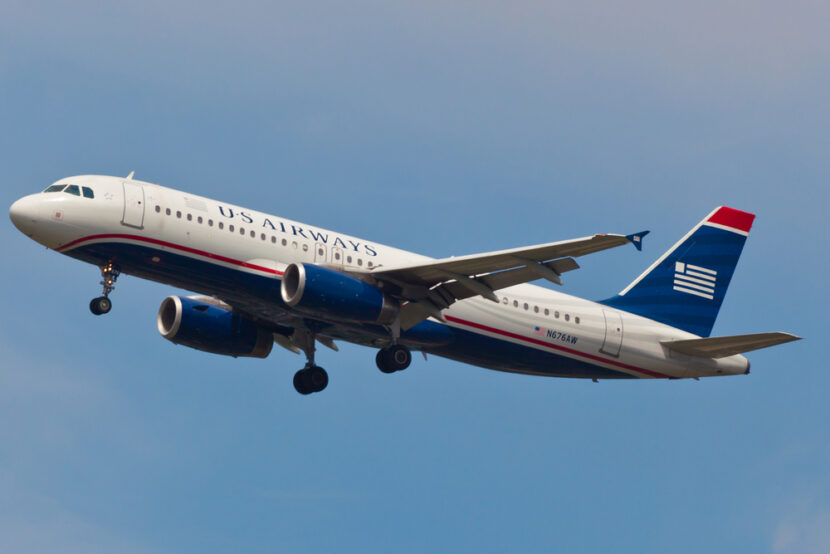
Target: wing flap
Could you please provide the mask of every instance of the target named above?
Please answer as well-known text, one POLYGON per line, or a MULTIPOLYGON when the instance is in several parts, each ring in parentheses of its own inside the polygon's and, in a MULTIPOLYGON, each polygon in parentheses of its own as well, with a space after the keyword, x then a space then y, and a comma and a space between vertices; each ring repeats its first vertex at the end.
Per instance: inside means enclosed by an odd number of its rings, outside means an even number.
MULTIPOLYGON (((492 291, 498 290, 537 279, 540 275, 532 266, 524 266, 518 268, 486 274, 472 279, 475 281, 481 283, 492 291)), ((460 300, 480 294, 458 281, 453 281, 439 286, 446 291, 456 300, 460 300)), ((579 268, 577 262, 571 258, 564 258, 543 264, 533 264, 547 269, 556 275, 579 268)))
POLYGON ((770 333, 764 333, 705 338, 673 341, 662 341, 661 344, 672 350, 689 355, 717 359, 802 339, 789 333, 777 332, 770 333))

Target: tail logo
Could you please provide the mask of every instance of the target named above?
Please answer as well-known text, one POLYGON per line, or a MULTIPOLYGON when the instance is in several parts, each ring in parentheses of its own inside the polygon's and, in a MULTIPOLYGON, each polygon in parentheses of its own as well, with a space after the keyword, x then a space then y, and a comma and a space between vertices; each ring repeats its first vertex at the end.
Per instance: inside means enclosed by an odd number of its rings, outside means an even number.
POLYGON ((714 270, 677 261, 675 265, 674 283, 673 290, 712 300, 714 296, 717 272, 714 270))

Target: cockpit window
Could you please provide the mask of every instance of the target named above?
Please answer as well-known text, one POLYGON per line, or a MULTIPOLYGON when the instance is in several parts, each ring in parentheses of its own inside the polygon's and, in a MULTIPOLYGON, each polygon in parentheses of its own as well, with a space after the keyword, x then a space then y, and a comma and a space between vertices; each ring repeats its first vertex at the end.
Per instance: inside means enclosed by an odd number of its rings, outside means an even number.
POLYGON ((48 187, 48 188, 44 190, 45 193, 58 192, 62 191, 66 186, 65 184, 59 184, 55 185, 52 185, 48 187))
POLYGON ((94 198, 94 194, 92 189, 86 186, 82 187, 83 195, 85 198, 90 198, 90 199, 94 198))
POLYGON ((80 196, 80 191, 78 186, 76 185, 68 185, 64 192, 70 194, 78 196, 80 196))

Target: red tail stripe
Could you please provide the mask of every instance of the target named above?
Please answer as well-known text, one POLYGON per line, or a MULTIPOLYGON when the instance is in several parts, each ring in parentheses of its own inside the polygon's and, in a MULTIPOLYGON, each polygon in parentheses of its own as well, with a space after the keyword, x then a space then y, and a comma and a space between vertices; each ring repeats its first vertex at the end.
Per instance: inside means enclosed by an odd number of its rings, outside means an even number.
POLYGON ((670 378, 672 377, 660 373, 607 359, 602 357, 584 353, 579 351, 553 344, 537 339, 502 330, 478 323, 462 319, 452 316, 444 315, 446 320, 485 331, 493 333, 556 350, 566 352, 570 354, 637 372, 656 378, 670 378))
POLYGON ((58 248, 57 251, 66 251, 72 247, 76 247, 82 243, 105 239, 122 239, 139 241, 181 251, 219 261, 275 275, 283 275, 283 272, 262 266, 230 258, 205 251, 152 238, 128 234, 100 234, 80 238, 58 248))
POLYGON ((749 233, 756 215, 727 207, 720 207, 708 220, 708 222, 722 225, 749 233))

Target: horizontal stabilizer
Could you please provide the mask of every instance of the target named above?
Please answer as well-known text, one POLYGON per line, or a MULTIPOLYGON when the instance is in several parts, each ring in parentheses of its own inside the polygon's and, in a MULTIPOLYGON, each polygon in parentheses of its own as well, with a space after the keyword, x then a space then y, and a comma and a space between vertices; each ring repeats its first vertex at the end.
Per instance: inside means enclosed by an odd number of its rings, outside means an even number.
POLYGON ((662 341, 661 344, 672 350, 689 355, 716 359, 726 357, 797 340, 802 338, 791 334, 780 332, 763 333, 717 337, 672 341, 662 341))

